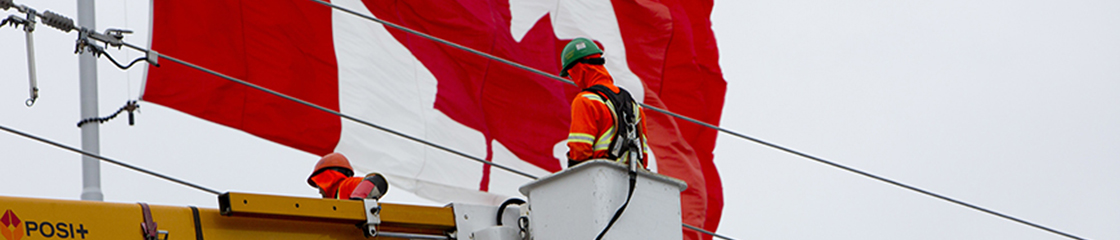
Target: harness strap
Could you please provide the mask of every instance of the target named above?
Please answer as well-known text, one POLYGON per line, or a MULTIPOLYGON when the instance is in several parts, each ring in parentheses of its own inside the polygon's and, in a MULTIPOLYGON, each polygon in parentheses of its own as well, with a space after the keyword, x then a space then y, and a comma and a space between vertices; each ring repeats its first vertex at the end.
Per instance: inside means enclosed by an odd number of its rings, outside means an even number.
POLYGON ((637 125, 639 120, 634 111, 636 105, 629 92, 624 89, 620 88, 617 94, 607 87, 602 85, 595 85, 583 90, 599 95, 606 100, 606 104, 613 109, 612 116, 615 123, 615 133, 611 140, 610 146, 607 153, 609 158, 617 161, 625 153, 629 151, 632 154, 636 154, 638 160, 642 160, 640 146, 634 146, 640 138, 640 134, 637 125))

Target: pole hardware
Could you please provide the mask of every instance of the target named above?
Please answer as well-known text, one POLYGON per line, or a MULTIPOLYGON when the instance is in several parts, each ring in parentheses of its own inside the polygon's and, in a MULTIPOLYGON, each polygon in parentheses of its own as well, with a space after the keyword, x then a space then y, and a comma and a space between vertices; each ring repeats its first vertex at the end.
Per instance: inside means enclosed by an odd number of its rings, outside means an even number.
POLYGON ((129 123, 130 127, 134 125, 134 112, 139 112, 139 106, 137 100, 126 101, 126 104, 110 115, 105 117, 99 117, 83 119, 78 122, 77 125, 79 128, 86 124, 95 122, 100 124, 108 121, 113 119, 121 113, 126 112, 128 113, 129 123))
POLYGON ((9 15, 7 19, 0 20, 0 27, 7 25, 11 25, 15 27, 23 26, 22 29, 25 33, 27 55, 29 76, 29 97, 25 102, 26 107, 31 107, 39 97, 38 93, 36 67, 35 65, 34 50, 33 32, 35 28, 37 12, 33 9, 22 5, 17 6, 10 0, 0 1, 0 8, 6 9, 15 8, 19 11, 26 14, 24 18, 14 15, 9 15))
POLYGON ((0 0, 0 9, 7 10, 13 7, 15 7, 13 0, 0 0))
POLYGON ((44 24, 55 28, 67 33, 73 30, 78 29, 77 25, 75 25, 73 20, 60 14, 49 11, 45 11, 44 13, 40 15, 44 24))
MULTIPOLYGON (((106 48, 113 47, 120 49, 127 45, 123 40, 126 34, 132 34, 133 30, 108 28, 102 33, 76 25, 73 19, 51 11, 39 13, 28 7, 21 5, 15 5, 12 0, 0 0, 0 9, 6 10, 14 7, 19 11, 27 14, 27 18, 23 18, 13 15, 4 20, 1 25, 10 23, 14 25, 24 25, 24 30, 28 32, 29 46, 31 41, 30 32, 34 30, 35 17, 39 18, 43 24, 60 30, 67 33, 76 29, 79 33, 74 53, 79 54, 89 51, 96 57, 105 56, 119 68, 127 69, 141 60, 158 67, 158 53, 150 50, 132 48, 145 52, 145 57, 138 58, 125 65, 118 62, 104 51, 106 48), (97 45, 103 42, 103 46, 97 45)), ((37 88, 32 95, 32 99, 37 98, 37 88)), ((29 57, 33 48, 29 47, 29 57)), ((30 99, 29 104, 34 102, 30 99)))
MULTIPOLYGON (((140 50, 145 52, 145 57, 138 58, 125 65, 121 64, 105 51, 106 48, 115 47, 119 49, 126 45, 123 40, 126 34, 130 34, 134 31, 123 29, 106 29, 104 33, 100 33, 84 28, 79 28, 79 38, 76 40, 75 53, 78 54, 88 51, 92 52, 95 57, 105 56, 120 69, 127 69, 141 61, 145 61, 154 66, 159 67, 158 60, 158 53, 151 50, 140 50), (97 46, 98 42, 103 43, 105 46, 97 46)), ((63 27, 59 29, 65 29, 65 24, 62 24, 63 27)))
POLYGON ((145 51, 146 56, 136 59, 125 65, 121 64, 105 52, 105 48, 114 47, 119 49, 126 44, 123 40, 126 34, 130 34, 134 31, 122 29, 106 29, 104 33, 99 33, 76 25, 73 19, 51 11, 40 13, 33 9, 24 5, 17 5, 11 0, 0 0, 0 9, 7 10, 14 8, 26 16, 9 15, 6 19, 0 20, 0 27, 10 25, 17 28, 21 26, 26 36, 29 84, 29 97, 25 102, 26 106, 31 107, 37 101, 39 94, 35 61, 33 34, 38 19, 43 24, 67 32, 78 30, 79 34, 74 53, 79 54, 89 50, 96 57, 105 56, 119 68, 127 69, 141 60, 158 67, 158 53, 150 50, 145 51), (104 43, 104 47, 98 46, 98 42, 104 43))
POLYGON ((25 102, 26 107, 31 107, 35 102, 39 96, 38 92, 39 90, 37 84, 37 74, 35 62, 33 33, 35 26, 35 17, 36 15, 34 10, 28 8, 27 15, 27 22, 24 26, 27 56, 29 76, 29 97, 25 102))

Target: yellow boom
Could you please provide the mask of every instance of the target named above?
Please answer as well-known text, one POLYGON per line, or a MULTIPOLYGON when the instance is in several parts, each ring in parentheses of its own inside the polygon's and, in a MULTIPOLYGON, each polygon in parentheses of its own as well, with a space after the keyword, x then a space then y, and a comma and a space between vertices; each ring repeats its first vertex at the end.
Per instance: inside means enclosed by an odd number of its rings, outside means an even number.
MULTIPOLYGON (((145 207, 150 211, 150 221, 158 232, 158 239, 367 239, 358 225, 366 221, 362 201, 292 197, 239 193, 225 193, 220 198, 221 210, 206 208, 165 206, 138 204, 9 197, 0 196, 0 235, 8 240, 53 239, 144 239, 146 234, 141 225, 145 222, 145 207)), ((431 207, 381 203, 379 231, 444 236, 455 230, 454 213, 451 207, 431 207)), ((372 239, 396 239, 386 237, 372 239)))

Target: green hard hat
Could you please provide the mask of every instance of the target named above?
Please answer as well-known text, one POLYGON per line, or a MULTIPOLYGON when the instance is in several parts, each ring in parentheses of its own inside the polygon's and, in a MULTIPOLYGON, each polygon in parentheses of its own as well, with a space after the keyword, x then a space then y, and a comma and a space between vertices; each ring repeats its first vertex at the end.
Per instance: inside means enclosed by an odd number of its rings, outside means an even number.
POLYGON ((566 45, 562 51, 561 56, 562 69, 560 73, 560 77, 568 77, 568 71, 577 60, 590 55, 604 53, 594 42, 586 38, 581 38, 574 39, 566 45))

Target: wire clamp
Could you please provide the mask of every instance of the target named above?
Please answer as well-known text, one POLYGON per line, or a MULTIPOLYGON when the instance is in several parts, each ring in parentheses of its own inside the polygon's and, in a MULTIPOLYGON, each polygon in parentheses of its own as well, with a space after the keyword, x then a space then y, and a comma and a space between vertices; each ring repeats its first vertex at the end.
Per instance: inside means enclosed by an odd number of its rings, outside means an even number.
POLYGON ((122 108, 128 113, 129 125, 130 126, 134 126, 134 112, 138 112, 139 110, 139 106, 136 100, 134 100, 126 102, 126 105, 122 108))
POLYGON ((146 53, 146 61, 150 64, 157 67, 160 67, 158 60, 159 60, 159 56, 160 56, 158 52, 154 50, 147 50, 146 53))
POLYGON ((75 50, 74 54, 80 54, 90 51, 97 58, 104 49, 95 44, 90 38, 92 32, 84 28, 82 28, 79 32, 76 42, 75 50))
POLYGON ((93 33, 94 34, 93 38, 97 40, 105 42, 105 49, 111 46, 120 49, 123 43, 124 34, 131 34, 134 32, 132 30, 118 29, 114 29, 110 28, 105 30, 105 33, 101 34, 93 33))
POLYGON ((118 29, 108 29, 103 33, 98 33, 82 27, 79 31, 79 36, 76 41, 75 54, 80 54, 88 51, 95 57, 99 57, 104 56, 120 69, 127 69, 142 60, 159 68, 158 59, 158 52, 150 50, 145 50, 146 57, 140 57, 133 60, 126 65, 120 63, 105 51, 106 48, 115 47, 119 49, 126 44, 123 39, 126 35, 134 32, 130 30, 118 29), (104 43, 104 46, 99 46, 98 42, 104 43))

